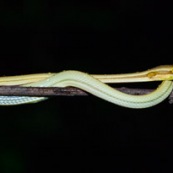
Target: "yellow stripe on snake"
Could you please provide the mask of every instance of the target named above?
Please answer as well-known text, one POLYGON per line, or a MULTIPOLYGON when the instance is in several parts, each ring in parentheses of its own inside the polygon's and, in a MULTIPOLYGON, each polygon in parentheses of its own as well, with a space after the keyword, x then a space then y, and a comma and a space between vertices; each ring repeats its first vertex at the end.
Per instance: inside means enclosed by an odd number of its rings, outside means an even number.
MULTIPOLYGON (((5 77, 0 77, 0 86, 6 85, 4 86, 11 85, 15 85, 31 87, 65 87, 72 86, 83 90, 105 100, 120 106, 131 108, 145 108, 154 106, 166 99, 170 94, 173 89, 173 81, 172 83, 173 75, 173 65, 164 65, 141 72, 130 73, 124 74, 100 75, 91 75, 83 72, 70 70, 57 73, 51 73, 35 74, 15 76, 5 77), (109 86, 108 83, 114 83, 137 82, 147 82, 150 81, 162 81, 158 88, 152 92, 148 94, 142 95, 132 95, 121 92, 109 86)), ((0 96, 0 105, 17 105, 31 103, 35 103, 46 99, 46 97, 41 97, 19 96, 0 96)))

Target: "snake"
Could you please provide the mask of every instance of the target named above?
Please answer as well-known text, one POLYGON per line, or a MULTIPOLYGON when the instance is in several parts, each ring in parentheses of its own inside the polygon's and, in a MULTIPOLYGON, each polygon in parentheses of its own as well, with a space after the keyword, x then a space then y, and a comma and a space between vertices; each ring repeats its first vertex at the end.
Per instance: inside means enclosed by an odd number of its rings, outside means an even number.
MULTIPOLYGON (((171 93, 173 89, 173 65, 164 65, 140 72, 129 73, 121 74, 99 75, 91 75, 87 73, 81 71, 73 70, 67 70, 56 73, 51 73, 35 74, 14 76, 10 76, 0 77, 0 86, 7 85, 16 85, 28 87, 69 87, 69 86, 78 88, 111 103, 124 107, 138 109, 151 107, 156 105, 160 103, 166 99, 171 93), (133 95, 122 92, 108 85, 110 83, 118 83, 141 82, 147 82, 150 81, 162 81, 157 88, 153 91, 147 94, 141 95, 133 95)), ((47 99, 47 97, 23 96, 0 96, 0 105, 3 106, 18 105, 32 103, 36 103, 47 99)))

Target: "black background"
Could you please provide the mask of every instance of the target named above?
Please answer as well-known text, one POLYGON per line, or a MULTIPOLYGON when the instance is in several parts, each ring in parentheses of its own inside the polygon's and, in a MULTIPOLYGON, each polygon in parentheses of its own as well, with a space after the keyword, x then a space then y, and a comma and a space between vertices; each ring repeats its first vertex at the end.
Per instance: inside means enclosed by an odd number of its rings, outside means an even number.
MULTIPOLYGON (((70 1, 66 0, 60 1, 37 0, 7 1, 0 0, 0 76, 48 72, 58 72, 64 70, 78 70, 94 74, 136 72, 164 64, 172 64, 172 33, 171 4, 167 4, 160 1, 129 1, 125 0, 89 1, 70 1)), ((61 171, 80 172, 168 172, 171 167, 171 159, 173 131, 172 105, 168 104, 168 100, 152 108, 138 110, 123 108, 112 104, 90 95, 89 97, 56 97, 40 103, 10 107, 0 107, 0 169, 1 173, 12 172, 37 172, 54 170, 56 172, 61 171), (105 163, 109 160, 109 164, 105 163)), ((137 86, 142 87, 143 83, 137 86)))

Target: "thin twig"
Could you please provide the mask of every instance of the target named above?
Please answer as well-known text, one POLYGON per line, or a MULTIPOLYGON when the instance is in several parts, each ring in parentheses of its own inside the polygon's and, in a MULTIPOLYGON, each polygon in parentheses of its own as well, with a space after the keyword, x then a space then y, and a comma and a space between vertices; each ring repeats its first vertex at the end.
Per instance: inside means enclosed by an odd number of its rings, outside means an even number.
MULTIPOLYGON (((12 86, 0 86, 0 95, 7 96, 87 96, 88 94, 88 93, 80 89, 72 87, 61 88, 55 87, 30 87, 12 86)), ((140 95, 149 93, 153 91, 153 89, 148 89, 134 88, 118 87, 120 88, 115 88, 125 93, 137 95, 140 95)), ((172 104, 173 104, 173 92, 172 92, 169 97, 169 103, 172 104)))

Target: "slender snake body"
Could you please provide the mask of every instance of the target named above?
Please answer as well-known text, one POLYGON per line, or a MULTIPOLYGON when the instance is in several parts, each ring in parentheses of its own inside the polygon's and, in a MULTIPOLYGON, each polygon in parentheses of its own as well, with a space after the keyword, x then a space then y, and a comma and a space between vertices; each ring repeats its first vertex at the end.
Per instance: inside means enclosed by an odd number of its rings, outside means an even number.
MULTIPOLYGON (((138 73, 134 73, 118 75, 114 75, 114 80, 116 81, 118 77, 120 81, 123 79, 126 83, 125 79, 129 80, 136 78, 137 81, 141 81, 139 79, 147 81, 146 78, 154 80, 163 80, 163 81, 156 90, 148 94, 144 95, 131 95, 123 93, 117 90, 102 82, 103 80, 107 80, 102 76, 97 75, 93 76, 79 71, 65 71, 53 74, 50 74, 50 76, 36 82, 32 82, 22 83, 21 86, 36 87, 64 87, 71 86, 79 88, 88 92, 98 97, 110 102, 124 107, 133 108, 145 108, 150 107, 156 105, 161 102, 168 97, 173 89, 172 75, 173 67, 171 66, 160 66, 153 69, 138 73)), ((46 99, 46 97, 40 97, 18 96, 0 96, 0 105, 15 105, 38 102, 46 99)), ((7 80, 8 77, 4 77, 4 79, 0 82, 7 80)), ((20 77, 16 81, 20 81, 20 77)), ((13 80, 15 81, 15 76, 13 80)), ((112 81, 107 82, 111 83, 112 81)), ((11 83, 14 84, 14 82, 11 83)))

